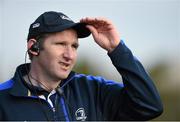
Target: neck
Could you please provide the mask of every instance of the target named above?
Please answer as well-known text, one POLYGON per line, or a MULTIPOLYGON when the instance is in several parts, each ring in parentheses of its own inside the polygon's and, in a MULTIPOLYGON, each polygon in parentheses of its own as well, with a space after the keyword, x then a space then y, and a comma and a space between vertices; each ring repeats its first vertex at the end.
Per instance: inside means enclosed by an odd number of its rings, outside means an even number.
POLYGON ((31 64, 31 68, 29 73, 28 76, 32 85, 37 86, 39 86, 46 90, 50 92, 51 91, 57 88, 61 81, 62 80, 55 80, 51 78, 47 77, 49 75, 44 75, 42 71, 35 66, 33 67, 31 64))
POLYGON ((42 81, 37 78, 36 78, 30 74, 27 74, 30 76, 27 76, 30 81, 29 80, 30 84, 34 85, 32 86, 37 86, 42 88, 49 92, 50 92, 58 87, 58 86, 60 82, 54 82, 46 81, 42 81))

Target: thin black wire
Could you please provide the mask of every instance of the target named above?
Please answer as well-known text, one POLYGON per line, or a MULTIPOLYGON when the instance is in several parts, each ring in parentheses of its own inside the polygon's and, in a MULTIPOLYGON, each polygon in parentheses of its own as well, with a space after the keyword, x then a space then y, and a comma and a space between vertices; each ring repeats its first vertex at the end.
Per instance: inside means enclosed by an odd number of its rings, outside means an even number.
POLYGON ((34 80, 39 83, 47 89, 47 91, 49 91, 50 93, 51 89, 50 89, 40 81, 35 78, 29 73, 29 76, 34 80))
POLYGON ((29 76, 28 69, 26 64, 26 60, 28 51, 28 49, 25 54, 25 67, 28 79, 30 83, 30 84, 32 87, 35 94, 38 98, 38 101, 40 102, 38 102, 47 120, 48 121, 50 121, 50 119, 49 119, 47 114, 45 110, 42 105, 43 105, 38 95, 37 91, 34 87, 34 86, 31 81, 29 76))

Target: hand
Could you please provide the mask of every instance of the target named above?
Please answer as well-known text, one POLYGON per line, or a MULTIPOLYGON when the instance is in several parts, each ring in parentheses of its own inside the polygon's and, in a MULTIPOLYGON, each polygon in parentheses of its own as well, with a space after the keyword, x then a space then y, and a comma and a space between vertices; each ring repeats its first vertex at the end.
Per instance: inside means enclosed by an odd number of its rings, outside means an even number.
POLYGON ((87 23, 87 26, 86 26, 91 32, 96 43, 101 46, 101 47, 109 52, 109 53, 113 51, 117 46, 120 42, 120 37, 118 32, 112 23, 112 22, 104 18, 93 18, 87 17, 80 20, 81 23, 87 23))

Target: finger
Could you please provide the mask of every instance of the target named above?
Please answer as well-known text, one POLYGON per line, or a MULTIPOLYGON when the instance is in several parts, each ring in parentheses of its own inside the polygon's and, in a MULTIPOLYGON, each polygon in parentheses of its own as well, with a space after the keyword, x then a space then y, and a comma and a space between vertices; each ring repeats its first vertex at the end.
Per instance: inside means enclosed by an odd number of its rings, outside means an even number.
POLYGON ((91 24, 95 22, 95 18, 91 17, 87 17, 83 18, 79 21, 81 22, 88 23, 86 24, 91 24))
POLYGON ((89 29, 95 39, 98 35, 98 33, 96 29, 96 28, 90 25, 85 26, 89 29))
POLYGON ((112 22, 106 18, 102 17, 99 17, 95 18, 96 22, 101 23, 103 25, 108 25, 112 24, 112 22))
POLYGON ((112 22, 105 18, 101 17, 94 18, 90 17, 92 18, 88 17, 84 19, 84 23, 85 22, 88 24, 92 25, 96 27, 97 25, 97 27, 100 26, 108 26, 112 24, 112 22))
POLYGON ((83 18, 79 21, 82 22, 83 22, 83 23, 87 21, 87 19, 86 21, 87 17, 83 18))
POLYGON ((81 21, 79 22, 84 23, 85 22, 85 18, 83 18, 79 20, 81 21))
POLYGON ((97 18, 91 17, 87 17, 83 18, 79 21, 82 23, 88 23, 86 24, 91 25, 94 26, 97 30, 100 26, 101 27, 105 28, 109 30, 112 29, 112 22, 109 20, 103 17, 95 17, 97 18))

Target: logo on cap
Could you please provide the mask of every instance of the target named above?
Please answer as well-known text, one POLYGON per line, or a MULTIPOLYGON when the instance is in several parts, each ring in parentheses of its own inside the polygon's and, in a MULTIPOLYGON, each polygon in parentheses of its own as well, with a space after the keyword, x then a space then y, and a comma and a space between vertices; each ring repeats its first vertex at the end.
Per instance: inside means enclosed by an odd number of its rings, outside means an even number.
POLYGON ((64 15, 60 15, 61 19, 65 20, 72 21, 70 18, 64 15))
POLYGON ((40 23, 36 23, 32 25, 32 28, 36 28, 40 26, 40 23))

